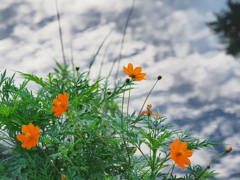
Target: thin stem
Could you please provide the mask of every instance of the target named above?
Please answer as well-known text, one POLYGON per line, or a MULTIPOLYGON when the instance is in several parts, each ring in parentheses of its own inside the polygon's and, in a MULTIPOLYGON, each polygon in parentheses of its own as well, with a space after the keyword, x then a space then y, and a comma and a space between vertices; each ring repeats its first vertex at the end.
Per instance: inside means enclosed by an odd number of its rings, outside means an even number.
POLYGON ((130 85, 129 94, 127 108, 127 117, 129 112, 130 99, 130 95, 131 87, 131 83, 130 85))
POLYGON ((170 173, 171 175, 175 166, 175 162, 169 170, 167 174, 167 176, 165 176, 164 180, 166 180, 166 179, 170 173))
POLYGON ((9 145, 13 147, 14 145, 5 140, 1 138, 0 139, 0 140, 9 145))
POLYGON ((116 80, 118 76, 118 72, 120 64, 120 61, 122 57, 122 52, 125 39, 125 34, 126 36, 127 29, 131 16, 132 15, 135 4, 135 0, 133 0, 132 3, 131 9, 130 10, 125 24, 123 33, 121 43, 119 54, 118 56, 114 61, 110 70, 109 75, 110 76, 112 72, 114 66, 116 62, 118 62, 118 66, 117 71, 115 75, 115 80, 116 80))
POLYGON ((109 145, 102 137, 99 133, 98 136, 105 145, 116 155, 119 159, 120 160, 123 162, 124 161, 121 157, 121 156, 118 155, 109 145))
MULTIPOLYGON (((123 93, 122 107, 121 120, 121 126, 122 130, 121 134, 122 132, 121 138, 123 139, 124 145, 126 149, 128 157, 128 164, 130 168, 131 165, 131 159, 129 151, 129 147, 126 141, 126 138, 124 136, 124 128, 123 113, 124 100, 125 96, 125 90, 123 93)), ((130 89, 129 91, 128 103, 127 108, 127 117, 128 115, 129 104, 130 94, 130 89)), ((126 125, 126 129, 128 135, 128 121, 126 125)))
POLYGON ((214 162, 221 156, 225 153, 227 152, 225 151, 223 152, 217 156, 211 161, 209 165, 207 165, 207 166, 204 170, 195 180, 197 180, 204 174, 206 170, 210 168, 210 165, 214 162))
POLYGON ((122 107, 121 120, 121 124, 123 130, 123 110, 124 106, 125 94, 125 90, 123 93, 122 103, 122 107))
POLYGON ((157 166, 160 166, 170 159, 167 155, 166 158, 157 166))
POLYGON ((141 149, 140 146, 137 146, 138 150, 139 150, 146 160, 148 160, 148 159, 141 149))
POLYGON ((65 67, 67 65, 66 62, 66 60, 64 50, 63 41, 62 34, 62 30, 60 20, 60 14, 59 13, 57 0, 55 0, 55 2, 57 14, 58 21, 59 29, 60 40, 62 52, 63 60, 65 67))
POLYGON ((122 134, 123 137, 124 145, 126 148, 127 153, 128 157, 128 167, 132 166, 131 165, 131 159, 129 151, 129 147, 124 136, 122 134))
MULTIPOLYGON (((58 169, 53 160, 49 159, 50 162, 56 170, 57 171, 58 171, 60 175, 61 173, 59 169, 58 169)), ((45 158, 48 158, 47 154, 45 153, 45 149, 42 149, 43 154, 47 157, 45 158)))
POLYGON ((106 48, 103 56, 102 61, 100 65, 100 71, 99 69, 98 79, 97 77, 98 81, 101 77, 102 68, 104 63, 104 60, 106 56, 108 49, 111 43, 110 41, 106 48))
MULTIPOLYGON (((72 167, 76 167, 75 166, 69 157, 67 155, 65 156, 72 166, 72 167)), ((81 174, 78 168, 76 170, 78 174, 78 175, 82 175, 81 174)))
POLYGON ((10 147, 13 147, 15 145, 10 143, 9 141, 11 141, 11 139, 7 133, 1 130, 0 130, 0 132, 2 135, 0 136, 0 140, 11 146, 10 147), (10 140, 8 141, 8 140, 10 140))
POLYGON ((149 96, 156 85, 159 80, 158 79, 152 87, 150 91, 145 99, 145 100, 142 106, 138 115, 138 117, 139 117, 143 109, 143 107, 144 107, 149 96))

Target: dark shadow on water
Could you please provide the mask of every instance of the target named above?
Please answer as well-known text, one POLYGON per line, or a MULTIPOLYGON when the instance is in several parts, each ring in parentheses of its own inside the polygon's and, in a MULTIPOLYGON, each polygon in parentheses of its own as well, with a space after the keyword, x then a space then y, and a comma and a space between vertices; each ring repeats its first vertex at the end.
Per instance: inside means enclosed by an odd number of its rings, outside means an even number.
POLYGON ((238 57, 240 56, 240 48, 239 50, 240 42, 240 1, 228 0, 227 3, 227 8, 218 13, 215 13, 215 21, 208 22, 207 24, 214 33, 218 35, 220 39, 222 44, 225 46, 225 50, 227 54, 238 57))

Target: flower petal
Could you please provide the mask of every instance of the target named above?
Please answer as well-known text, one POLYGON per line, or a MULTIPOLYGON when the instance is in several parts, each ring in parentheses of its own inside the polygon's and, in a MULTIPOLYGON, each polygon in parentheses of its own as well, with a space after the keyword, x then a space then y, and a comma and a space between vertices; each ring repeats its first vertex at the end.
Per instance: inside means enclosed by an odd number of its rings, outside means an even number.
POLYGON ((123 67, 123 71, 128 75, 131 75, 131 72, 129 71, 130 70, 125 67, 123 67))
POLYGON ((178 152, 179 148, 179 147, 180 140, 179 139, 175 139, 175 142, 174 140, 173 144, 170 145, 172 151, 173 150, 174 152, 178 152))
POLYGON ((147 111, 142 111, 141 115, 147 114, 147 111))
POLYGON ((151 113, 151 115, 156 116, 161 116, 163 115, 155 114, 151 113))
POLYGON ((186 149, 184 152, 183 156, 186 157, 191 157, 193 154, 194 153, 190 150, 186 149))
POLYGON ((146 73, 141 73, 134 76, 138 77, 142 77, 146 76, 146 73))
POLYGON ((146 78, 140 77, 134 77, 136 78, 132 78, 136 81, 146 80, 146 78))
POLYGON ((26 135, 21 134, 19 135, 17 135, 16 138, 20 141, 28 141, 30 139, 25 136, 26 135))
POLYGON ((133 74, 134 70, 133 72, 133 66, 130 62, 128 65, 128 69, 131 74, 133 74))
POLYGON ((22 132, 25 134, 29 133, 29 127, 27 125, 23 125, 22 128, 22 132))
POLYGON ((141 73, 142 69, 142 67, 137 67, 133 70, 133 74, 137 75, 141 73))
POLYGON ((187 142, 183 142, 179 145, 179 149, 186 150, 187 148, 187 142))
POLYGON ((184 169, 186 168, 183 162, 178 158, 177 161, 174 162, 181 168, 184 169))

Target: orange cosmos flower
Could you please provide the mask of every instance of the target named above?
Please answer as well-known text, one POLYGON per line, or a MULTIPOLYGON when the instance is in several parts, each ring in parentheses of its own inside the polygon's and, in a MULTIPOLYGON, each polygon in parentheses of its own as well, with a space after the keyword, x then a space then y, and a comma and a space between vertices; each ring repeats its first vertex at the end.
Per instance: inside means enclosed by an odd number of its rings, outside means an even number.
POLYGON ((147 116, 153 115, 154 116, 161 116, 163 115, 153 114, 151 110, 152 106, 150 103, 148 106, 147 104, 147 111, 142 111, 141 115, 147 114, 147 116))
POLYGON ((38 140, 40 135, 39 133, 40 129, 38 126, 34 127, 35 126, 31 123, 29 123, 28 127, 27 125, 23 125, 22 128, 22 132, 25 134, 17 135, 16 138, 20 141, 24 141, 21 146, 26 148, 29 149, 36 146, 38 140))
POLYGON ((54 113, 55 111, 54 116, 61 116, 64 112, 68 110, 67 108, 68 104, 68 94, 66 93, 62 94, 58 94, 58 98, 53 100, 53 102, 55 106, 53 108, 52 106, 52 111, 54 111, 54 113))
POLYGON ((170 145, 170 149, 171 157, 170 157, 180 168, 184 169, 186 168, 185 165, 190 165, 191 163, 191 162, 188 158, 192 156, 193 152, 191 150, 187 149, 187 142, 182 142, 181 144, 179 139, 175 139, 175 141, 170 145))
POLYGON ((146 75, 146 73, 141 73, 142 69, 142 67, 137 67, 133 69, 133 65, 130 63, 129 63, 127 68, 125 67, 123 67, 123 71, 130 77, 134 80, 137 81, 146 80, 146 78, 144 78, 146 75))

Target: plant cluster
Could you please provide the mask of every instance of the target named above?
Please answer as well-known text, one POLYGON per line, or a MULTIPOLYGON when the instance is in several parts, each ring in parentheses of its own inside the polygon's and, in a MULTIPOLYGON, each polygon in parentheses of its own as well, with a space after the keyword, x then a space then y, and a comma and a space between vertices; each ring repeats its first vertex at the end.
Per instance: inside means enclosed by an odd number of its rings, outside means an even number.
MULTIPOLYGON (((180 179, 211 179, 217 174, 214 170, 204 169, 199 165, 192 165, 190 159, 194 152, 202 148, 211 147, 217 144, 190 136, 189 130, 183 131, 175 128, 171 125, 162 125, 167 120, 165 116, 153 113, 151 104, 147 105, 147 110, 143 111, 146 101, 144 101, 141 110, 129 114, 128 110, 130 105, 131 90, 138 81, 145 80, 146 73, 142 73, 142 67, 135 67, 130 63, 122 70, 131 78, 116 83, 114 88, 109 88, 109 83, 107 78, 91 82, 87 77, 87 73, 80 73, 78 68, 69 71, 69 66, 57 64, 54 73, 49 73, 45 79, 29 74, 18 72, 24 77, 24 81, 17 87, 14 82, 14 75, 7 78, 5 70, 0 76, 0 138, 4 156, 0 164, 0 179, 5 180, 15 179, 28 180, 113 180, 118 179, 137 180, 144 179, 148 180, 161 179, 167 180, 180 179), (39 88, 34 94, 27 86, 30 81, 35 82, 39 88), (187 168, 181 176, 176 176, 176 171, 187 168), (123 110, 126 105, 127 113, 123 110)), ((151 93, 156 84, 162 77, 158 76, 146 99, 151 93)), ((229 148, 224 152, 230 152, 233 148, 229 148)))

